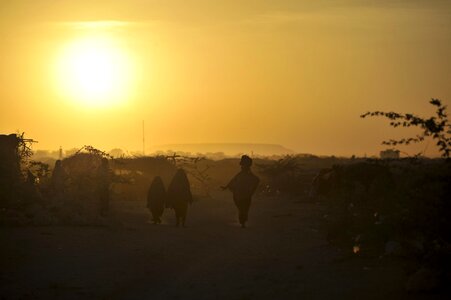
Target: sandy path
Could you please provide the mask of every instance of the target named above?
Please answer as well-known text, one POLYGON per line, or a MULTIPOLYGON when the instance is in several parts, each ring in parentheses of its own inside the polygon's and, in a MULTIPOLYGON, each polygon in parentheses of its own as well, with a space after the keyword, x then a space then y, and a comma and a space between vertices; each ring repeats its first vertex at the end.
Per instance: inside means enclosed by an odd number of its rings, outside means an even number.
MULTIPOLYGON (((299 203, 289 199, 257 198, 252 205, 249 227, 243 230, 235 223, 236 213, 228 193, 217 192, 210 200, 200 200, 192 205, 188 214, 188 228, 175 228, 172 224, 172 212, 167 210, 163 225, 157 227, 147 223, 148 215, 144 209, 134 204, 121 205, 120 219, 124 222, 124 228, 78 227, 0 228, 1 254, 1 295, 6 299, 252 299, 272 299, 276 298, 293 299, 351 299, 364 297, 368 299, 414 299, 403 292, 404 273, 398 264, 381 259, 342 259, 344 254, 327 244, 319 222, 323 207, 315 204, 299 203)), ((438 299, 438 296, 417 295, 413 298, 438 299)))

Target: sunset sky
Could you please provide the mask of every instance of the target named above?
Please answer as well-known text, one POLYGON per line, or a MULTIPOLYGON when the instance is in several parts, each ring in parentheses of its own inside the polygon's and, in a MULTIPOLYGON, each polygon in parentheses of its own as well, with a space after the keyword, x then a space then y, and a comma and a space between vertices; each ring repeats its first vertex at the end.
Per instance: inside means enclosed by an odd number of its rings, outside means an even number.
MULTIPOLYGON (((302 153, 346 155, 375 154, 383 148, 379 143, 384 139, 400 137, 412 132, 392 129, 383 119, 360 119, 358 115, 369 110, 390 110, 415 113, 427 116, 433 113, 429 98, 438 98, 451 105, 451 0, 396 0, 392 1, 346 0, 251 1, 241 0, 192 1, 150 0, 104 1, 0 0, 0 133, 26 132, 27 137, 39 140, 34 149, 74 148, 89 144, 106 151, 116 147, 138 151, 142 146, 142 120, 146 125, 147 152, 155 145, 193 143, 277 143, 302 153)), ((437 153, 431 145, 427 154, 433 155, 437 153)), ((412 155, 415 148, 406 148, 412 155)))

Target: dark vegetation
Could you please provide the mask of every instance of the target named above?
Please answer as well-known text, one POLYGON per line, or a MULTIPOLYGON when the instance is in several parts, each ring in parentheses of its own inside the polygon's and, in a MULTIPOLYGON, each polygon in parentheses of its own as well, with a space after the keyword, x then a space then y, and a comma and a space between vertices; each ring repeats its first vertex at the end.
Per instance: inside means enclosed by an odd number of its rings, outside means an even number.
POLYGON ((427 137, 431 137, 435 140, 443 158, 449 158, 451 151, 451 125, 447 119, 446 106, 442 104, 441 100, 437 99, 431 99, 429 103, 436 108, 436 114, 428 118, 423 118, 411 113, 401 114, 403 113, 377 111, 364 113, 360 116, 363 118, 370 116, 380 116, 385 117, 390 120, 390 126, 395 128, 400 126, 403 127, 419 127, 422 132, 414 137, 399 139, 401 140, 395 140, 391 139, 383 142, 381 144, 394 146, 399 145, 408 145, 412 143, 416 143, 423 142, 427 137))
POLYGON ((415 282, 419 276, 428 278, 419 278, 423 283, 408 283, 407 290, 433 290, 446 286, 450 277, 451 242, 449 236, 451 228, 450 212, 451 186, 451 166, 443 160, 411 159, 389 161, 373 160, 347 165, 337 165, 319 178, 317 184, 317 196, 328 204, 328 214, 324 216, 329 241, 344 248, 358 256, 386 258, 395 257, 404 259, 406 263, 406 270, 411 276, 410 281, 415 282))

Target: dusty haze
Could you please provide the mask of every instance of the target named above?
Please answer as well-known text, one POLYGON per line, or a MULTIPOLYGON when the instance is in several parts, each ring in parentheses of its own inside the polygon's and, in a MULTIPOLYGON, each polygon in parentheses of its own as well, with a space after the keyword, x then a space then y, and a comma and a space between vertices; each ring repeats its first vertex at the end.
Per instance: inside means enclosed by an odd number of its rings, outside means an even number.
MULTIPOLYGON (((382 120, 361 120, 358 115, 368 110, 390 110, 428 115, 432 113, 428 100, 432 97, 441 98, 447 104, 451 98, 451 3, 447 1, 229 1, 96 1, 1 1, 0 8, 0 112, 0 132, 8 133, 20 130, 40 142, 34 148, 47 149, 68 148, 91 144, 99 148, 142 149, 142 120, 145 121, 146 150, 152 150, 152 145, 198 143, 261 143, 280 144, 295 151, 322 154, 349 155, 376 154, 381 148, 380 140, 403 136, 406 131, 395 131, 382 120), (74 96, 59 92, 54 72, 55 61, 64 45, 75 39, 92 33, 111 36, 133 64, 133 70, 127 77, 133 81, 117 103, 96 107, 85 106, 74 96)), ((426 153, 434 156, 435 151, 432 146, 426 153)))

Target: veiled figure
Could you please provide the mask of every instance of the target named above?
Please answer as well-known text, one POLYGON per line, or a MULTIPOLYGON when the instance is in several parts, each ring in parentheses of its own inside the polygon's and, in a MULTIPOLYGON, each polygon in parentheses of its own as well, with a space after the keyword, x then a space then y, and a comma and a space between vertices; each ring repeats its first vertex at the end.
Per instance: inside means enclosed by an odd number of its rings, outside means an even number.
POLYGON ((163 181, 160 176, 156 176, 153 180, 149 188, 147 196, 147 206, 150 211, 152 215, 152 220, 154 224, 161 224, 161 218, 163 214, 165 206, 167 196, 163 181))
POLYGON ((185 226, 188 204, 191 204, 193 200, 188 179, 186 174, 183 169, 178 169, 171 182, 168 188, 168 199, 167 197, 166 207, 174 209, 176 218, 176 226, 185 226))

